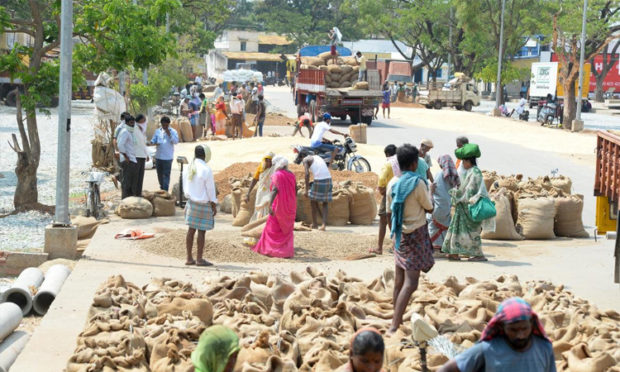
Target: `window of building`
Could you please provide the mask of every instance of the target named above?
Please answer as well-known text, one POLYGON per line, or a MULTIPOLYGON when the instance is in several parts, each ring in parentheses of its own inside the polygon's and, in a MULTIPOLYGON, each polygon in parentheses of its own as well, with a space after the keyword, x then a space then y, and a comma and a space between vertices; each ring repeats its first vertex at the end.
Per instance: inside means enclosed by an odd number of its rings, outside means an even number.
POLYGON ((246 51, 247 47, 247 42, 245 41, 241 41, 240 44, 240 51, 246 51))

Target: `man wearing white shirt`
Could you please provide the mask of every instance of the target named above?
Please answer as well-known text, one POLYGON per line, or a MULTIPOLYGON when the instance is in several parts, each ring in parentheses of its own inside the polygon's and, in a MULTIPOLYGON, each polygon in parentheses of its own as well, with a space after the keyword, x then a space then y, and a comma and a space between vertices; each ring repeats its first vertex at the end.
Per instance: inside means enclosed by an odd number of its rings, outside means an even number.
POLYGON ((147 124, 145 115, 141 114, 137 114, 135 121, 134 134, 136 139, 135 150, 135 154, 137 161, 138 166, 137 177, 136 183, 137 183, 137 196, 142 196, 143 183, 144 179, 145 168, 145 164, 149 159, 146 142, 147 142, 146 134, 146 130, 147 124))
POLYGON ((244 111, 244 106, 242 96, 243 95, 239 94, 233 97, 230 105, 230 109, 232 114, 233 138, 243 138, 243 126, 242 119, 244 111))
POLYGON ((117 139, 118 148, 120 155, 120 163, 122 171, 122 197, 123 199, 130 196, 138 196, 138 167, 136 155, 137 140, 134 133, 135 119, 131 116, 125 116, 126 124, 120 132, 117 139))
POLYGON ((205 232, 214 229, 214 218, 217 212, 217 201, 215 184, 212 171, 207 164, 211 157, 211 149, 206 145, 199 145, 195 147, 195 156, 189 168, 183 171, 183 186, 184 192, 188 200, 185 209, 185 219, 186 223, 189 227, 186 237, 186 248, 187 256, 186 265, 208 266, 212 266, 213 264, 203 259, 203 253, 205 241, 205 232), (194 236, 198 229, 197 248, 197 260, 193 259, 192 251, 194 236))
POLYGON ((323 152, 327 152, 331 150, 332 154, 330 162, 334 160, 337 152, 338 148, 332 144, 324 142, 324 134, 328 131, 332 133, 344 136, 346 138, 348 135, 335 130, 331 128, 331 121, 332 119, 330 113, 324 113, 323 116, 323 120, 315 125, 311 138, 311 148, 323 152))

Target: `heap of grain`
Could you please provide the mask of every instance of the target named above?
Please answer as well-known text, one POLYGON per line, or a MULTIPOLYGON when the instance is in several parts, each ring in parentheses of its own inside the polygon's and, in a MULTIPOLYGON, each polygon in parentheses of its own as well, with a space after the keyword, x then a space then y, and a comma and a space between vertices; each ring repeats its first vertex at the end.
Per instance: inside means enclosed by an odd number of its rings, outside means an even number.
MULTIPOLYGON (((127 282, 120 276, 111 277, 96 293, 85 328, 78 338, 76 350, 66 366, 69 372, 87 370, 117 370, 150 371, 191 370, 191 354, 202 331, 214 323, 231 328, 239 336, 241 348, 234 371, 334 371, 348 361, 350 337, 360 328, 372 326, 383 332, 388 330, 393 310, 391 298, 394 284, 394 271, 386 270, 383 275, 366 284, 339 271, 332 278, 310 267, 305 272, 291 272, 288 280, 278 276, 254 272, 235 279, 224 276, 208 282, 206 291, 198 291, 192 284, 168 279, 156 279, 142 288, 127 282)), ((481 332, 496 310, 500 302, 509 297, 520 296, 529 302, 538 314, 553 345, 557 369, 561 371, 612 371, 620 361, 620 315, 615 311, 601 311, 586 301, 575 297, 561 286, 555 286, 547 282, 520 283, 516 276, 502 276, 492 281, 478 281, 470 277, 462 283, 452 276, 442 283, 430 282, 422 277, 419 290, 414 292, 405 316, 406 322, 394 336, 386 336, 385 369, 390 372, 420 370, 420 353, 411 341, 410 316, 415 312, 431 324, 460 351, 470 347, 480 338, 481 332)), ((449 359, 431 348, 428 357, 429 367, 434 370, 449 359)))
POLYGON ((356 89, 368 90, 368 82, 358 82, 358 77, 359 67, 354 57, 338 57, 335 62, 330 53, 331 52, 325 52, 316 57, 302 57, 300 69, 308 69, 325 71, 325 81, 328 88, 347 88, 352 87, 356 89))
POLYGON ((490 194, 490 198, 495 202, 497 211, 495 231, 483 231, 482 237, 486 239, 508 240, 533 239, 553 239, 555 236, 581 238, 590 236, 585 230, 582 223, 583 195, 571 195, 572 184, 570 178, 562 176, 549 178, 548 176, 525 180, 522 175, 511 176, 507 177, 484 171, 483 175, 485 184, 490 194))

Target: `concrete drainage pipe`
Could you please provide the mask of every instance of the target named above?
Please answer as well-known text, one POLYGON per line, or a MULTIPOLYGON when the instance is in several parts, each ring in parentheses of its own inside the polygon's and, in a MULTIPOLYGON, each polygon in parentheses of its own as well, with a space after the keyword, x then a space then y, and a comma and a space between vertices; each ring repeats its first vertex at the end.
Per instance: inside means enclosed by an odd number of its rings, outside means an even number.
POLYGON ((33 307, 35 312, 40 315, 44 315, 48 310, 52 302, 53 302, 71 271, 66 265, 58 264, 49 268, 46 273, 44 282, 43 282, 33 300, 33 307))
POLYGON ((21 308, 17 305, 11 302, 8 302, 0 304, 0 341, 4 339, 8 336, 18 327, 22 320, 23 316, 21 308))
POLYGON ((15 331, 0 344, 0 372, 8 372, 10 368, 24 348, 30 338, 30 334, 26 332, 22 331, 15 331))
POLYGON ((3 301, 15 303, 17 305, 21 308, 23 315, 27 315, 32 309, 32 291, 37 289, 43 281, 44 277, 43 273, 39 268, 31 267, 23 270, 10 288, 3 293, 3 301))

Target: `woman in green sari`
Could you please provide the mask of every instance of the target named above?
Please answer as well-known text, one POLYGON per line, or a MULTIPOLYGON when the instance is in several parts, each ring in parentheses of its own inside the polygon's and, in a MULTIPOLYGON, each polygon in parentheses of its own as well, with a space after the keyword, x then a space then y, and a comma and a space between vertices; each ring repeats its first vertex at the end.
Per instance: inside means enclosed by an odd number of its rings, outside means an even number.
POLYGON ((481 233, 483 225, 488 226, 490 231, 494 231, 494 218, 478 222, 473 220, 469 211, 469 206, 475 204, 482 197, 489 197, 487 192, 481 171, 477 166, 476 159, 481 156, 478 145, 468 144, 455 151, 457 158, 462 160, 464 170, 461 184, 458 188, 450 189, 451 203, 454 208, 454 213, 442 247, 442 252, 449 254, 449 260, 460 260, 460 255, 469 257, 469 261, 487 261, 481 249, 481 233))

